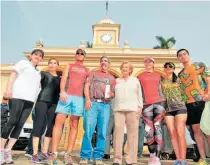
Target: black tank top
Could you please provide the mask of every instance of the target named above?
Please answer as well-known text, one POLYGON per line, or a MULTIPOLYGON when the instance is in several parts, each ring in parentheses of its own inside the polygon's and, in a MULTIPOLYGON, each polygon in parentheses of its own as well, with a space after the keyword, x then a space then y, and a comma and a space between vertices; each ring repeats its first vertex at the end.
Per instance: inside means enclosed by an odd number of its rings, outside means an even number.
POLYGON ((54 76, 49 73, 50 72, 41 71, 41 89, 40 93, 38 97, 38 101, 45 101, 53 104, 57 104, 59 98, 60 88, 60 82, 61 78, 58 74, 58 76, 54 76))

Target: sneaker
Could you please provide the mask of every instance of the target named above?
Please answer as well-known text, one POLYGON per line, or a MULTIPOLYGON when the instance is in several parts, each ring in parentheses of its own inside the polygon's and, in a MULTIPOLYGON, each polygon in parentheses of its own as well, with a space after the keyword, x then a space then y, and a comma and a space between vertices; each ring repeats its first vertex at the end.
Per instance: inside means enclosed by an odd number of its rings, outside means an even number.
POLYGON ((176 160, 173 165, 182 165, 181 162, 182 161, 176 160))
POLYGON ((105 165, 102 160, 98 159, 100 160, 95 160, 95 161, 94 165, 105 165))
POLYGON ((38 155, 32 155, 30 163, 43 164, 43 163, 38 157, 38 155))
POLYGON ((197 163, 194 165, 208 165, 208 163, 206 159, 207 158, 204 158, 202 159, 197 163))
POLYGON ((161 165, 161 163, 159 157, 155 156, 155 164, 153 165, 161 165))
POLYGON ((6 163, 5 158, 4 149, 3 149, 1 150, 0 151, 0 165, 5 165, 6 163))
POLYGON ((187 165, 187 162, 183 160, 179 162, 182 164, 180 165, 187 165))
POLYGON ((155 154, 152 154, 151 152, 150 157, 148 161, 148 165, 154 165, 156 162, 156 158, 155 154))
POLYGON ((79 163, 79 165, 88 165, 88 160, 86 159, 81 159, 79 163))
POLYGON ((11 150, 5 150, 4 157, 4 158, 6 162, 6 164, 14 164, 14 162, 12 158, 12 154, 11 150))
POLYGON ((73 158, 73 155, 70 153, 66 153, 64 157, 64 164, 67 165, 73 165, 77 164, 77 162, 76 164, 73 158))
POLYGON ((53 153, 49 156, 49 158, 45 163, 44 161, 44 165, 53 165, 58 164, 57 161, 57 155, 53 153))
POLYGON ((24 156, 30 158, 32 157, 32 154, 27 152, 25 152, 24 156))
POLYGON ((47 153, 40 152, 39 154, 39 158, 40 157, 42 161, 49 161, 49 154, 47 153))

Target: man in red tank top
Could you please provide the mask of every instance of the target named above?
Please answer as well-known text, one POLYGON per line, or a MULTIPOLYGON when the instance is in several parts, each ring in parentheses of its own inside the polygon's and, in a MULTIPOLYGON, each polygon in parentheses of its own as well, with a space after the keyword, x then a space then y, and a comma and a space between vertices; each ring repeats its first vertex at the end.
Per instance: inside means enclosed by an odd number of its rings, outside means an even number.
POLYGON ((72 64, 67 64, 63 72, 63 73, 60 85, 60 99, 57 105, 56 112, 57 114, 55 124, 53 129, 52 146, 52 150, 53 154, 51 158, 51 162, 55 163, 57 155, 58 147, 61 138, 62 132, 62 128, 68 115, 71 115, 70 120, 70 124, 71 128, 69 133, 68 146, 64 159, 64 163, 67 164, 74 164, 74 162, 71 154, 75 143, 78 131, 78 126, 80 117, 83 116, 84 110, 84 87, 86 79, 89 73, 89 69, 85 67, 84 68, 83 63, 86 53, 83 49, 78 49, 75 56, 76 62, 72 64))

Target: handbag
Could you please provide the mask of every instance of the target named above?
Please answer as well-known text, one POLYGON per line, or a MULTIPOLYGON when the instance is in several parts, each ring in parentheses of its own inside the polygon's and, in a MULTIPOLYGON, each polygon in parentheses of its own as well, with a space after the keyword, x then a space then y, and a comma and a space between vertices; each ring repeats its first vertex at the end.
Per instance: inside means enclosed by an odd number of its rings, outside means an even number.
POLYGON ((206 135, 210 135, 210 101, 208 101, 205 103, 205 107, 202 114, 200 124, 200 128, 206 135))

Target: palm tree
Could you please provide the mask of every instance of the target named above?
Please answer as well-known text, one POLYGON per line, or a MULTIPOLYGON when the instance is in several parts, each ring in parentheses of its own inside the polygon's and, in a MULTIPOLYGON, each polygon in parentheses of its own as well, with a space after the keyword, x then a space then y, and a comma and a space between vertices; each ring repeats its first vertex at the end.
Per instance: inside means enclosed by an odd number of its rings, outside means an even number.
POLYGON ((152 48, 155 49, 169 49, 175 45, 176 41, 174 37, 169 37, 171 38, 166 39, 161 36, 156 36, 157 41, 161 44, 159 45, 157 45, 152 48))
POLYGON ((93 44, 88 41, 87 40, 86 47, 88 48, 92 48, 93 44))

